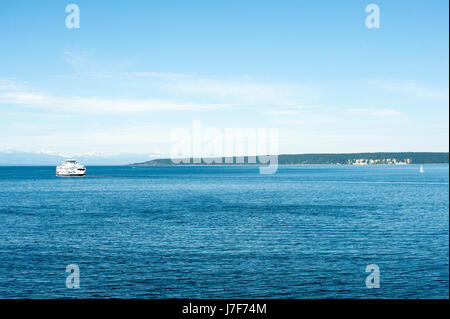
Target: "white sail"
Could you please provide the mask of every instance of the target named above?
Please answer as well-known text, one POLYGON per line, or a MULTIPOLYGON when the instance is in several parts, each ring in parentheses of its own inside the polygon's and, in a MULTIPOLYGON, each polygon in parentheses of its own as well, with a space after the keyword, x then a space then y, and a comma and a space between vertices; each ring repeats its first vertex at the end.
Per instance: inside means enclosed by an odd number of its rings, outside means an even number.
POLYGON ((423 167, 423 165, 421 165, 420 168, 420 173, 423 173, 424 172, 423 167))

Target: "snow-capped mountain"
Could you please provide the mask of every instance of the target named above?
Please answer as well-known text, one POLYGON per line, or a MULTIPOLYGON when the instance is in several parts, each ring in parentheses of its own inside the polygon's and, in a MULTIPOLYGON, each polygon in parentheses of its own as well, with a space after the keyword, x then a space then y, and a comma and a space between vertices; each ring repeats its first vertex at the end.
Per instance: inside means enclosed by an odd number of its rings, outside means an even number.
POLYGON ((107 155, 98 153, 78 154, 66 154, 49 151, 29 152, 8 149, 6 150, 0 150, 0 166, 9 166, 16 165, 20 166, 25 165, 57 165, 63 160, 69 158, 75 158, 84 165, 125 165, 131 163, 151 160, 152 159, 159 158, 163 155, 154 153, 148 154, 121 154, 107 155))

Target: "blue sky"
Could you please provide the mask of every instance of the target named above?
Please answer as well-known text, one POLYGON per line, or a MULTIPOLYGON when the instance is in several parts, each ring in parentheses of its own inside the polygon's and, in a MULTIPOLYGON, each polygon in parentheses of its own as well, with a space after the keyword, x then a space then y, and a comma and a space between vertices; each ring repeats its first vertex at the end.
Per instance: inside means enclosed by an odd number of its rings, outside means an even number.
POLYGON ((93 153, 168 153, 172 144, 170 136, 173 129, 192 126, 193 121, 201 121, 203 127, 279 128, 279 153, 394 151, 448 151, 448 48, 448 1, 261 1, 235 0, 219 1, 167 1, 0 1, 0 149, 14 149, 26 151, 47 151, 77 154, 93 153), (366 7, 370 2, 380 6, 380 29, 369 29, 365 27, 366 7), (67 29, 65 8, 71 2, 80 7, 80 29, 67 29))

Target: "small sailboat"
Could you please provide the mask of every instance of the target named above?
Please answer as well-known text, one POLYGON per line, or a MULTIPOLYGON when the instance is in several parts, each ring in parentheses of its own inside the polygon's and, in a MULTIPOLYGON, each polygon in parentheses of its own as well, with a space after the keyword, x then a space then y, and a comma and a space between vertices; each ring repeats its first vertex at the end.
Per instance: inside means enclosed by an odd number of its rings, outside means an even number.
POLYGON ((423 166, 422 164, 420 167, 420 173, 424 173, 423 166))

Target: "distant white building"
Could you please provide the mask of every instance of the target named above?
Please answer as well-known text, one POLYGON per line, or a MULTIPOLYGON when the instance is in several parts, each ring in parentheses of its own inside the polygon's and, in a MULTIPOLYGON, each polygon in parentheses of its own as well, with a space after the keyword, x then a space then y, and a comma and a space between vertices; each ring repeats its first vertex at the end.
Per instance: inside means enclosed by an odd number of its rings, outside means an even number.
POLYGON ((404 165, 409 164, 411 163, 411 159, 406 159, 403 161, 398 161, 397 159, 393 158, 388 158, 386 159, 357 159, 349 160, 348 163, 350 165, 373 165, 377 164, 398 165, 404 165))

